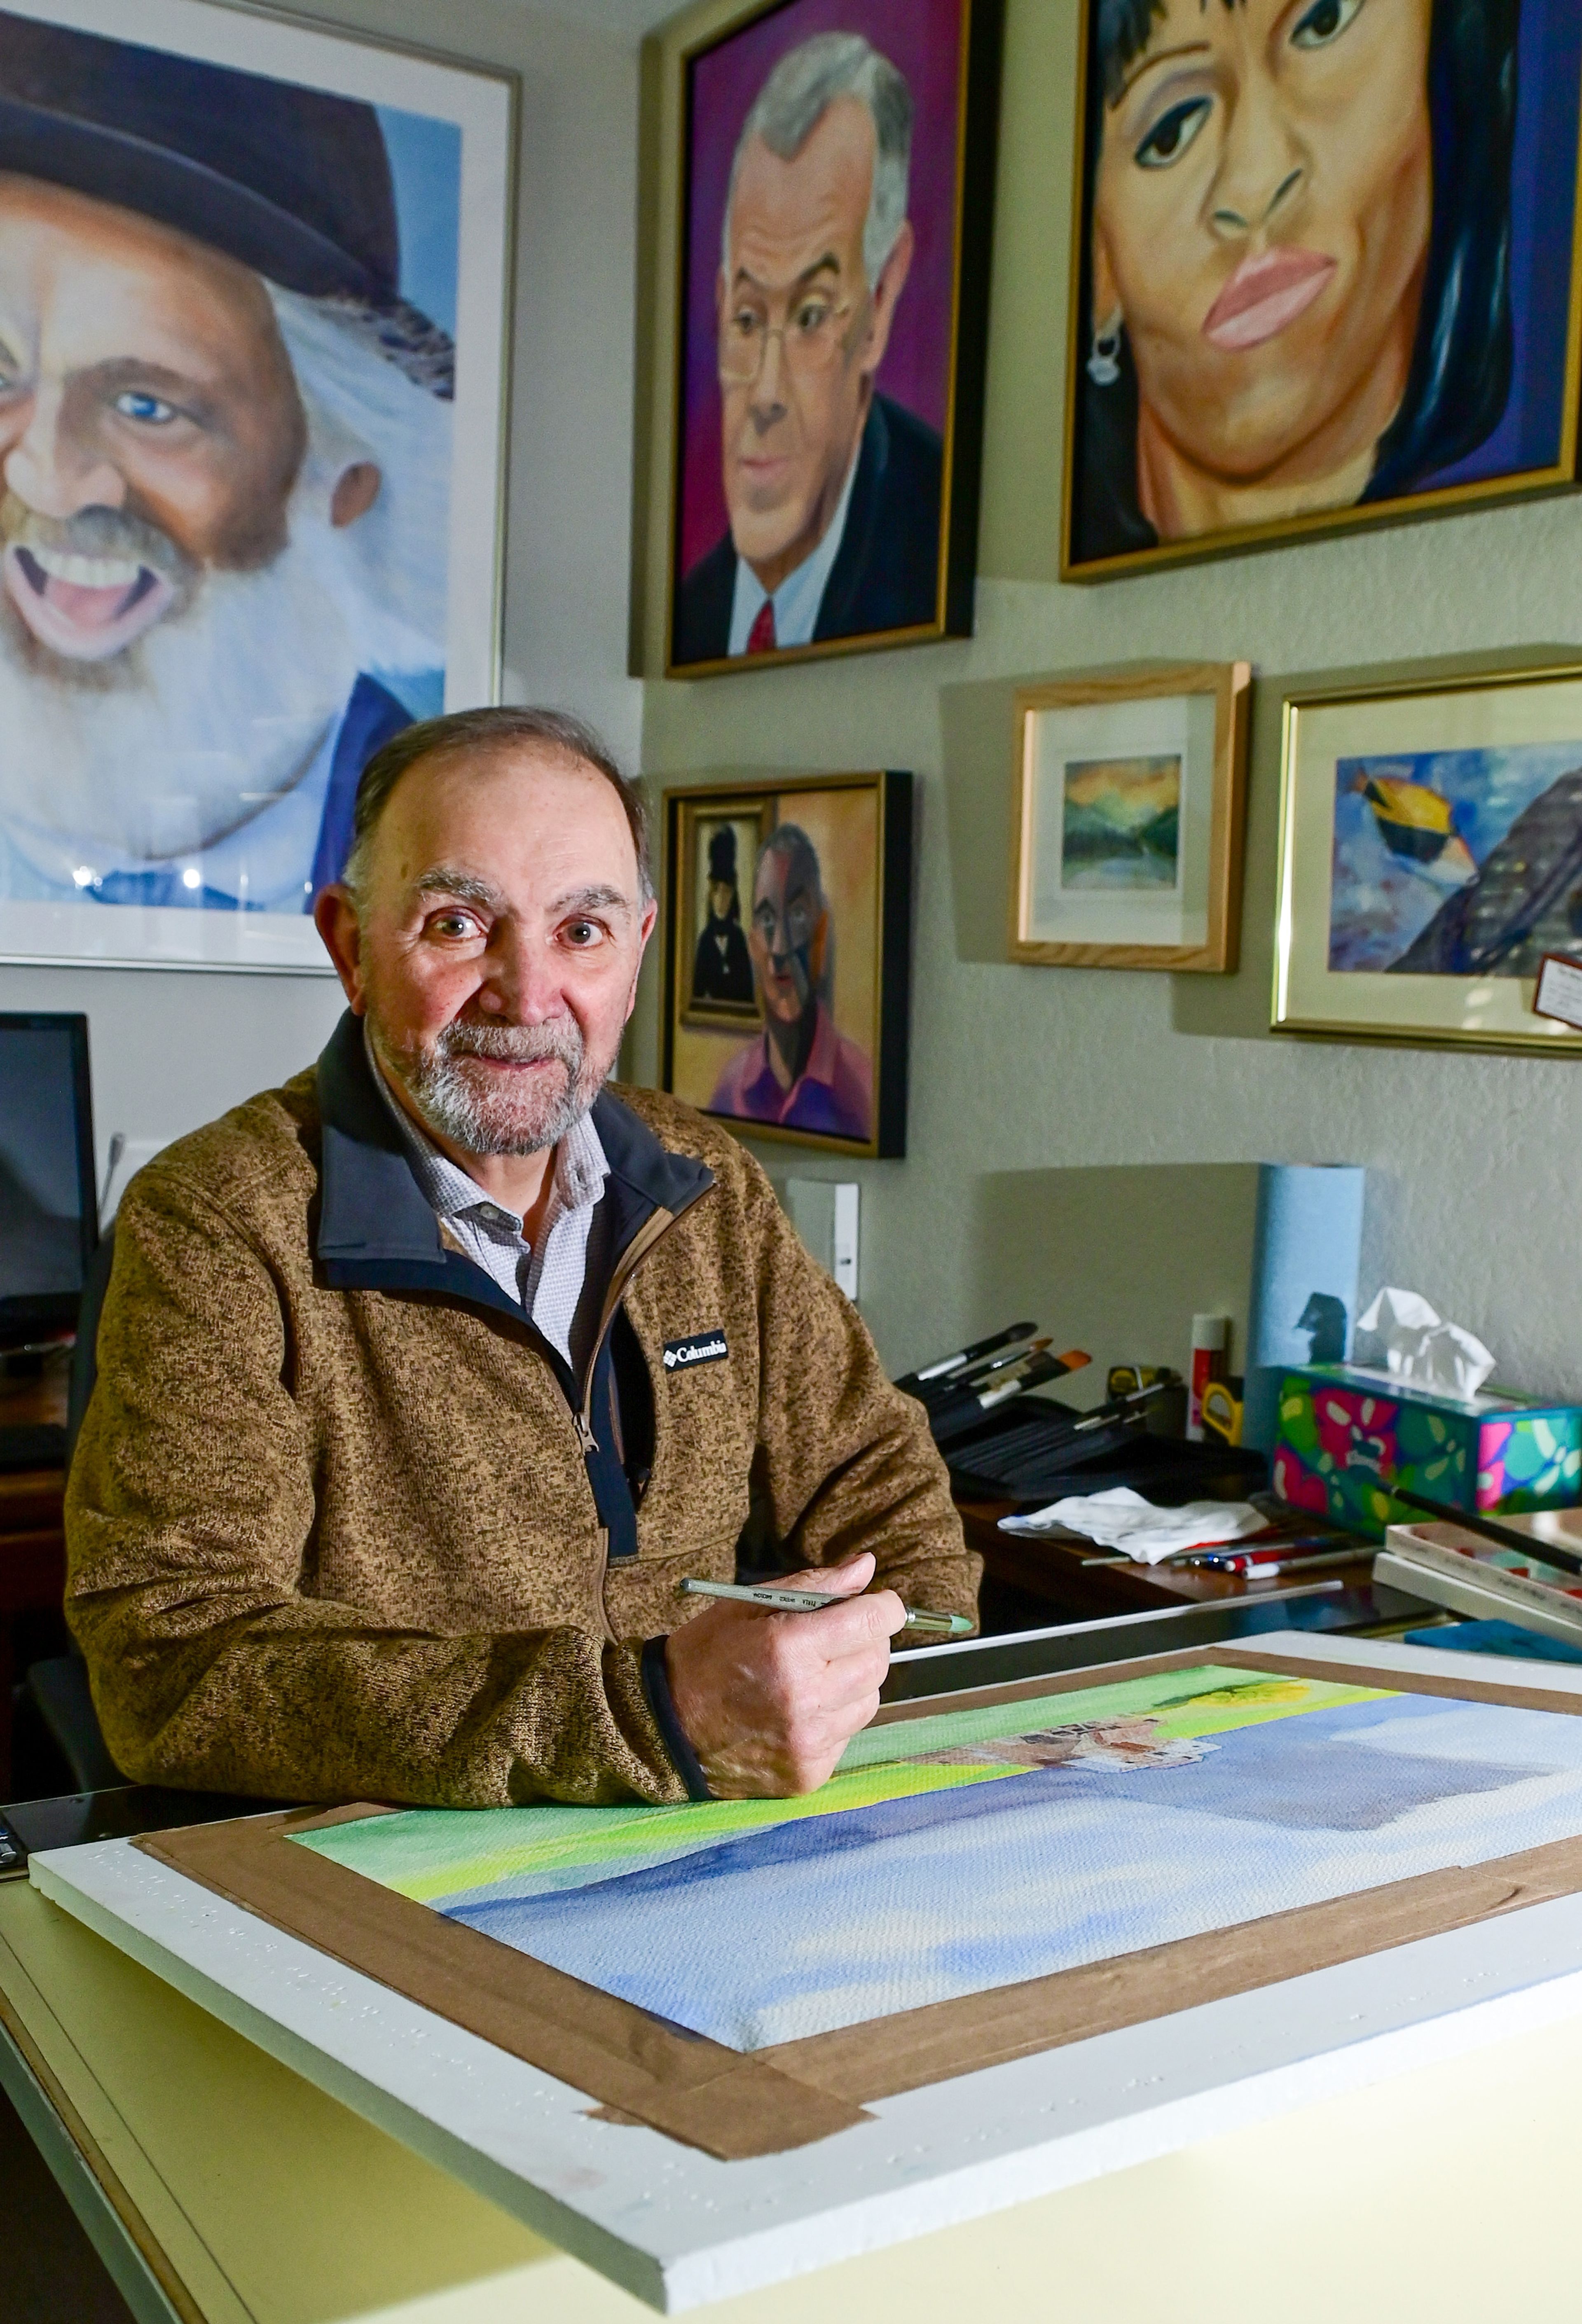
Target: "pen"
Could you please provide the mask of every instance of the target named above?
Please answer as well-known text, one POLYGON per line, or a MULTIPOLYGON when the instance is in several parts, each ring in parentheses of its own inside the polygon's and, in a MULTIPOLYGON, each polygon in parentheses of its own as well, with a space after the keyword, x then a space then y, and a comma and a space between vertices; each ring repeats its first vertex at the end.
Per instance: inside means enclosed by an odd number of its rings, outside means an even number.
POLYGON ((1254 1559, 1245 1556, 1203 1560, 1198 1568, 1247 1580, 1276 1577, 1291 1572, 1342 1563, 1356 1563, 1373 1556, 1377 1545, 1364 1545, 1314 1554, 1276 1559, 1254 1559))
MULTIPOLYGON (((679 1582, 680 1593, 699 1595, 763 1607, 773 1610, 814 1611, 841 1601, 852 1593, 829 1593, 763 1585, 738 1585, 689 1578, 679 1582)), ((951 1637, 968 1636, 976 1626, 961 1615, 947 1615, 909 1609, 906 1628, 951 1637)))

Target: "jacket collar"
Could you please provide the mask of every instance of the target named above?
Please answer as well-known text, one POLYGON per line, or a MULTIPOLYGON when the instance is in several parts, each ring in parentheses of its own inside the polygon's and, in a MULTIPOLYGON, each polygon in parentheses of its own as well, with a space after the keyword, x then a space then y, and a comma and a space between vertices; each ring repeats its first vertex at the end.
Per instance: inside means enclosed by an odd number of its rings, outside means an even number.
MULTIPOLYGON (((348 1010, 343 1015, 318 1063, 317 1081, 322 1127, 321 1194, 315 1254, 333 1286, 456 1290, 476 1303, 502 1307, 521 1320, 521 1312, 479 1268, 443 1246, 435 1213, 419 1186, 399 1132, 372 1077, 360 1020, 348 1010)), ((680 1214, 713 1185, 713 1175, 702 1163, 666 1148, 635 1113, 606 1090, 591 1111, 611 1171, 609 1193, 615 1196, 615 1259, 656 1209, 680 1214)))

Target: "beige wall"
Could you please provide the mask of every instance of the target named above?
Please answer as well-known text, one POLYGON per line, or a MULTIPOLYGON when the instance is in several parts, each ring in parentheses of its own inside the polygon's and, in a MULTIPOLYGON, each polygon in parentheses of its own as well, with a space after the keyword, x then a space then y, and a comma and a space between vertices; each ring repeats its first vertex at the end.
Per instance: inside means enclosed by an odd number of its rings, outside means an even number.
MULTIPOLYGON (((371 0, 293 1, 293 12, 517 71, 522 80, 522 118, 504 658, 507 695, 576 706, 598 721, 629 758, 639 750, 642 688, 626 675, 637 75, 635 32, 585 32, 517 0, 371 0)), ((86 1010, 89 1016, 98 1146, 117 1128, 134 1139, 169 1139, 297 1070, 318 1054, 342 1004, 334 978, 0 966, 0 1010, 86 1010)))
MULTIPOLYGON (((1244 1305, 1251 1176, 1257 1158, 1361 1161, 1370 1172, 1365 1278, 1411 1284, 1487 1339, 1514 1384, 1582 1395, 1582 1265, 1577 1258, 1582 1064, 1296 1041, 1268 1034, 1281 687, 1377 664, 1577 641, 1582 631, 1582 503, 1571 498, 1385 530, 1098 586, 1060 586, 1057 576, 1066 289, 1078 0, 1009 0, 993 304, 977 632, 972 642, 645 688, 644 760, 656 786, 756 767, 910 766, 922 791, 909 1159, 853 1167, 781 1147, 763 1155, 773 1175, 855 1175, 863 1181, 864 1304, 886 1356, 898 1366, 1029 1308, 1098 1355, 1183 1358, 1191 1308, 1244 1305), (1018 678, 1136 660, 1250 658, 1257 674, 1242 967, 1233 978, 1023 968, 1004 964, 1011 687, 1018 678)), ((652 1072, 658 1012, 649 980, 634 1052, 652 1072)))

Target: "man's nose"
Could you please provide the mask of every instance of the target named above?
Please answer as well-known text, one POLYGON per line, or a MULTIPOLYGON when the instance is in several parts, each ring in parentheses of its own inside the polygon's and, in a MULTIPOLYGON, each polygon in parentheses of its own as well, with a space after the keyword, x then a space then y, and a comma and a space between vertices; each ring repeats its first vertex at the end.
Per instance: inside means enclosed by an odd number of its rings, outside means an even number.
POLYGON ((776 327, 766 333, 761 363, 753 387, 750 408, 754 424, 761 432, 785 415, 786 404, 782 391, 785 371, 784 330, 776 327))
POLYGON ((6 485, 32 512, 65 522, 89 506, 122 507, 126 496, 125 482, 118 468, 71 424, 63 387, 46 381, 36 390, 27 424, 0 468, 6 485))
POLYGON ((493 930, 486 957, 486 974, 477 997, 477 1006, 493 1019, 510 1023, 535 1025, 567 1014, 561 958, 553 945, 532 941, 514 921, 501 921, 493 930))

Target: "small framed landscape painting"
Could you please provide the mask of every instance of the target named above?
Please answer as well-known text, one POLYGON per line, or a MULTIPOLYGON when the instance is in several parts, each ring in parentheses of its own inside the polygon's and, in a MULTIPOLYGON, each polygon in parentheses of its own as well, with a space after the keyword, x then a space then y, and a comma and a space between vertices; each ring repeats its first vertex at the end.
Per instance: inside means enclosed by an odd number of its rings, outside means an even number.
POLYGON ((666 980, 661 1085, 695 1106, 757 1135, 870 1157, 900 1157, 905 1147, 912 791, 911 774, 897 772, 757 779, 729 788, 675 790, 666 795, 662 947, 666 980))
POLYGON ((1003 0, 757 0, 680 55, 679 180, 668 669, 698 676, 779 659, 971 633, 1003 0))
POLYGON ((172 0, 11 0, 0 16, 0 960, 332 973, 310 918, 314 898, 343 868, 358 778, 375 751, 416 719, 495 697, 499 646, 516 86, 511 75, 443 61, 265 10, 172 0))
POLYGON ((1506 1049, 1582 1053, 1582 1029, 1534 1009, 1545 959, 1582 967, 1582 666, 1294 696, 1285 704, 1274 1024, 1281 1031, 1506 1049))
POLYGON ((1578 125, 1582 116, 1582 11, 1570 0, 1082 0, 1081 119, 1071 259, 1062 574, 1089 579, 1182 558, 1573 485, 1577 480, 1579 348, 1578 125))
POLYGON ((1017 695, 1010 958, 1043 964, 1215 972, 1235 969, 1237 951, 1250 667, 1238 664, 1180 666, 1035 687, 1017 695))

